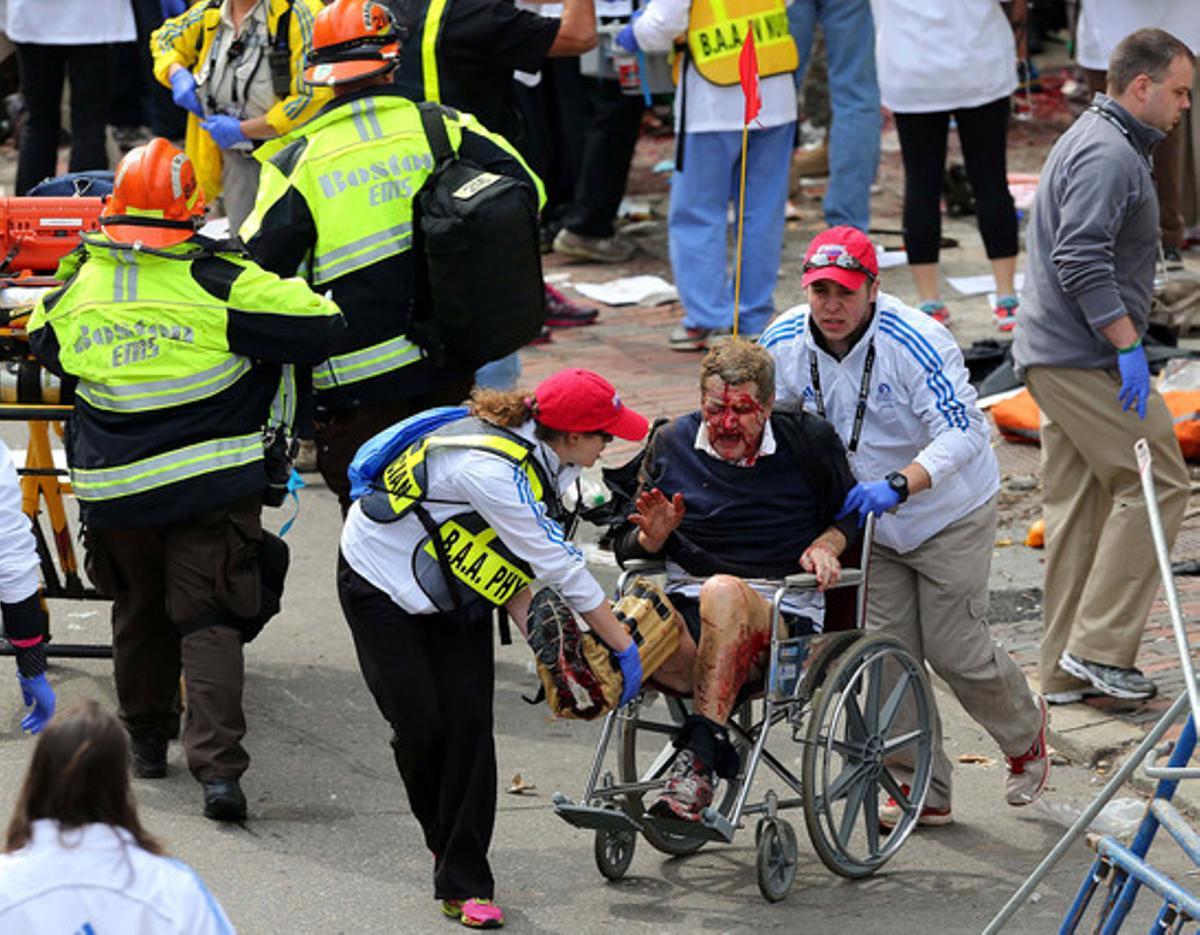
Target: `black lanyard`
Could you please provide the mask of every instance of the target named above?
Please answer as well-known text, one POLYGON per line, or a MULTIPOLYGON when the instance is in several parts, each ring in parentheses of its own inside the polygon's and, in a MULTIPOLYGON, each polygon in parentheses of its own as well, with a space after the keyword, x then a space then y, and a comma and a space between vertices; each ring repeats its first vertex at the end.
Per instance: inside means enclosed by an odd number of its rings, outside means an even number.
POLYGON ((1140 148, 1134 139, 1130 131, 1118 117, 1105 109, 1093 104, 1087 108, 1088 112, 1094 113, 1108 122, 1117 129, 1145 162, 1153 175, 1153 162, 1151 156, 1140 148))
MULTIPOLYGON (((856 452, 859 442, 868 402, 870 380, 875 360, 875 349, 873 341, 869 343, 864 362, 861 382, 857 402, 851 436, 847 445, 847 452, 851 454, 856 452)), ((826 418, 826 414, 816 353, 810 351, 810 376, 817 413, 822 418, 826 418)))

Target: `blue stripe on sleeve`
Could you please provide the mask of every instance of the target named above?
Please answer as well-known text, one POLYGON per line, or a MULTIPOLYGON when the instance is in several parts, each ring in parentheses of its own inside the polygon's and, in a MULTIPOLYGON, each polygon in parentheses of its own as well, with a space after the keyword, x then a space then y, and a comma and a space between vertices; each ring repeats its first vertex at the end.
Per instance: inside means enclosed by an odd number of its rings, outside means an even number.
POLYGON ((760 345, 768 349, 777 344, 800 337, 804 334, 807 316, 800 314, 793 317, 784 319, 773 324, 764 331, 759 340, 760 345))
POLYGON ((966 406, 957 397, 953 385, 942 370, 944 363, 940 355, 923 335, 893 312, 883 310, 880 314, 879 331, 893 338, 910 353, 926 373, 926 384, 934 395, 937 407, 950 427, 966 431, 970 424, 966 406))
POLYGON ((546 516, 545 504, 534 497, 528 476, 520 465, 513 465, 514 480, 521 502, 529 507, 535 520, 550 542, 563 548, 574 560, 584 560, 583 552, 567 539, 561 527, 546 516))

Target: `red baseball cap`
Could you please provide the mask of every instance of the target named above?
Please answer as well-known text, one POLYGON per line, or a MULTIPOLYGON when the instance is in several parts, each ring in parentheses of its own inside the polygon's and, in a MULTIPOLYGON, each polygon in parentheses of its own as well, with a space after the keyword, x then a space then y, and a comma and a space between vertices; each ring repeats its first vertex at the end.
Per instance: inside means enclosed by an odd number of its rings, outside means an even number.
POLYGON ((805 256, 802 286, 806 287, 817 280, 832 280, 851 290, 858 290, 869 277, 873 280, 878 277, 878 262, 875 248, 866 234, 853 227, 843 225, 830 228, 814 238, 810 243, 805 256))
POLYGON ((648 419, 624 405, 617 390, 600 375, 586 369, 564 369, 543 380, 534 391, 537 407, 536 420, 551 429, 568 432, 605 432, 629 441, 640 441, 648 432, 648 419))

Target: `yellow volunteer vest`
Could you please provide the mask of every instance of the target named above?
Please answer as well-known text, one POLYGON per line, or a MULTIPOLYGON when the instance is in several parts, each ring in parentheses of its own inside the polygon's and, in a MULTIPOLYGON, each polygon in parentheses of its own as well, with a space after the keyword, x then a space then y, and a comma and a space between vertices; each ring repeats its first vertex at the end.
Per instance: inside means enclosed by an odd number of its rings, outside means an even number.
POLYGON ((790 33, 784 0, 692 0, 687 36, 688 52, 698 71, 707 81, 720 86, 738 85, 740 79, 738 65, 742 45, 748 30, 753 28, 760 78, 796 71, 798 64, 798 53, 790 33))
MULTIPOLYGON (((494 530, 475 512, 465 511, 443 521, 433 533, 427 512, 421 520, 429 533, 414 549, 412 560, 414 577, 431 601, 443 612, 454 608, 453 585, 463 606, 482 599, 501 607, 532 580, 532 569, 503 544, 494 530)), ((547 503, 555 512, 558 497, 549 478, 544 478, 530 454, 532 446, 518 436, 480 420, 468 418, 442 428, 411 445, 384 468, 376 484, 376 489, 361 499, 364 515, 377 522, 393 522, 418 507, 427 490, 427 458, 430 451, 442 448, 465 448, 488 451, 521 468, 528 480, 533 498, 547 503)))

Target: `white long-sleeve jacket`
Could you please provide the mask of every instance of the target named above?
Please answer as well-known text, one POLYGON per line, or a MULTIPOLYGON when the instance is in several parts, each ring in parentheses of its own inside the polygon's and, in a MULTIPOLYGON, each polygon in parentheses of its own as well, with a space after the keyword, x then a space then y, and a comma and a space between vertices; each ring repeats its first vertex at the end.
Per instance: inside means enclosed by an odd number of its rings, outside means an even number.
MULTIPOLYGON (((741 85, 719 86, 704 79, 689 61, 683 80, 686 99, 686 132, 740 131, 743 125, 744 99, 741 85)), ((634 33, 640 47, 648 52, 670 50, 676 36, 687 32, 691 6, 690 0, 651 0, 642 16, 634 23, 634 33)), ((787 73, 760 79, 762 108, 750 129, 775 127, 796 120, 797 106, 793 74, 787 73)), ((678 132, 682 97, 678 89, 675 98, 675 119, 678 132)))
POLYGON ((987 502, 999 490, 999 467, 991 447, 989 423, 976 404, 977 394, 970 384, 962 355, 949 331, 920 312, 881 292, 873 318, 863 337, 840 362, 815 344, 809 325, 807 304, 786 311, 762 335, 761 342, 775 358, 778 401, 801 399, 806 409, 817 412, 810 362, 815 358, 825 414, 849 448, 869 346, 876 347, 867 405, 857 448, 848 458, 858 481, 875 481, 916 461, 931 475, 931 489, 915 494, 894 512, 883 515, 876 527, 876 540, 900 553, 911 551, 955 521, 987 502))
MULTIPOLYGON (((532 567, 537 579, 558 589, 573 608, 581 613, 593 610, 605 600, 605 593, 587 569, 583 551, 566 539, 560 526, 547 517, 544 505, 533 498, 524 470, 497 456, 480 450, 443 448, 428 453, 426 508, 435 525, 466 511, 478 512, 504 544, 532 567)), ((427 534, 418 517, 410 513, 391 523, 377 523, 366 516, 357 501, 348 513, 341 538, 341 550, 348 564, 371 584, 390 596, 401 609, 413 614, 435 613, 436 609, 414 577, 412 555, 427 534)), ((579 476, 579 467, 561 464, 551 447, 535 441, 534 455, 564 493, 579 476)), ((534 424, 531 420, 513 431, 534 442, 534 424)))
POLYGON ((195 872, 183 862, 144 851, 126 830, 103 824, 89 824, 74 830, 62 830, 56 821, 43 819, 33 822, 32 839, 22 850, 0 856, 0 932, 45 933, 123 932, 153 935, 230 935, 235 931, 218 902, 195 872))
POLYGON ((38 590, 40 583, 40 565, 29 519, 21 509, 21 493, 15 464, 7 446, 0 440, 0 602, 15 603, 25 600, 38 590))

